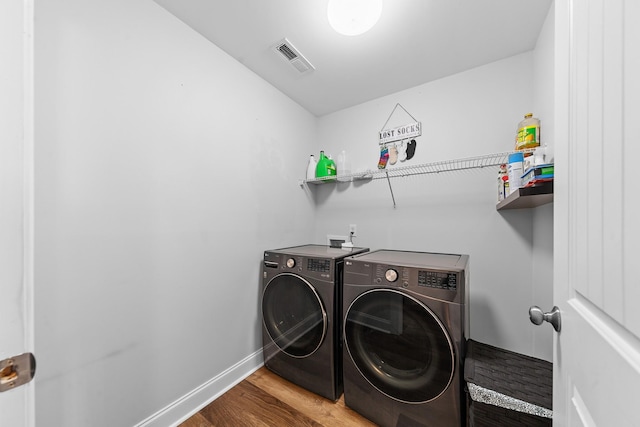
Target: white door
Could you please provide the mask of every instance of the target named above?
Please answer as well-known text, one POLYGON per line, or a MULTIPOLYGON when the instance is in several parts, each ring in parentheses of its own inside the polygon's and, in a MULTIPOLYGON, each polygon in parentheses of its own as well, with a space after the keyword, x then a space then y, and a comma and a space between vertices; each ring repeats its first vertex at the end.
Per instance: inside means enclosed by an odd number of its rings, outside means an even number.
POLYGON ((640 168, 640 2, 636 0, 556 0, 556 48, 555 117, 556 175, 554 216, 554 301, 561 311, 561 331, 554 336, 554 426, 640 426, 640 260, 640 186, 636 176, 640 168))
MULTIPOLYGON (((31 162, 33 103, 32 96, 32 56, 31 41, 33 17, 32 10, 32 0, 1 0, 0 5, 0 361, 33 350, 32 339, 32 297, 31 274, 32 270, 31 237, 31 162)), ((0 368, 0 390, 4 385, 10 388, 0 394, 0 427, 34 426, 33 382, 13 389, 10 382, 16 369, 3 363, 0 368)))

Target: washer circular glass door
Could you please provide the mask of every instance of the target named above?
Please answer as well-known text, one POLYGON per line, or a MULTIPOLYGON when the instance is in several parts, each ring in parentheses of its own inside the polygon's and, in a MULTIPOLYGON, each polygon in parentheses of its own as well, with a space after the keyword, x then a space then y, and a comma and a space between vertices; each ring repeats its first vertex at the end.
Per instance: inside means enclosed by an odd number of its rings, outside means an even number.
POLYGON ((308 281, 301 277, 290 273, 283 273, 271 279, 265 287, 263 292, 262 303, 263 323, 271 339, 284 353, 297 358, 304 358, 314 353, 323 342, 327 329, 327 315, 320 298, 315 289, 308 281))
POLYGON ((454 352, 451 340, 439 319, 428 307, 409 295, 390 289, 375 289, 362 294, 354 300, 347 311, 344 327, 344 342, 350 358, 367 381, 381 392, 390 397, 403 402, 416 403, 428 402, 438 397, 448 388, 454 373, 454 352))

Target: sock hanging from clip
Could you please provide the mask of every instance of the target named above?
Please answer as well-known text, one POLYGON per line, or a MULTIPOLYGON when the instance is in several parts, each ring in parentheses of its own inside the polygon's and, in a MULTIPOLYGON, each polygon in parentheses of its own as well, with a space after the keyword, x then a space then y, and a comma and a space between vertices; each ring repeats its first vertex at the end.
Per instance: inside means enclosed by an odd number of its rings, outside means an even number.
POLYGON ((378 166, 379 169, 385 169, 389 158, 389 152, 386 146, 381 146, 381 151, 378 166))
POLYGON ((398 151, 395 145, 393 145, 388 149, 389 153, 389 164, 392 165, 396 164, 396 163, 398 160, 398 151))
POLYGON ((401 163, 402 162, 406 161, 407 157, 406 150, 406 145, 404 141, 404 140, 400 142, 400 145, 398 149, 398 159, 401 163))
POLYGON ((409 160, 415 155, 416 146, 417 144, 415 139, 413 139, 407 144, 406 155, 406 159, 409 160))

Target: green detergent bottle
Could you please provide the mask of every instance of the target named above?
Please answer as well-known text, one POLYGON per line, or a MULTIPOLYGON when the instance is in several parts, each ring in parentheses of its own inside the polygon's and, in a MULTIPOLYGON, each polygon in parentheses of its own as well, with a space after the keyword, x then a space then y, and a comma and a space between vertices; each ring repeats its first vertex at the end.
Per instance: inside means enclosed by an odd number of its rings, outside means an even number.
POLYGON ((336 178, 336 169, 335 162, 324 154, 324 151, 321 151, 319 159, 317 163, 316 170, 316 178, 321 179, 324 181, 334 181, 336 178))
POLYGON ((327 158, 328 159, 327 170, 328 176, 334 177, 330 180, 335 180, 337 177, 337 169, 335 161, 332 158, 330 154, 327 158))

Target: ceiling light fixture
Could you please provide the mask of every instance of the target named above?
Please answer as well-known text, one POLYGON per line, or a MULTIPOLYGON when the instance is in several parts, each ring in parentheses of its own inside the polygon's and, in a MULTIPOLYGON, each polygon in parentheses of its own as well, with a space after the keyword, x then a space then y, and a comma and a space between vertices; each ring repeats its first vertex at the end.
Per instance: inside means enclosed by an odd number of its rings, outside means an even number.
POLYGON ((361 34, 371 29, 377 22, 381 16, 382 6, 382 0, 329 0, 328 5, 328 21, 335 31, 341 34, 351 36, 361 34))

